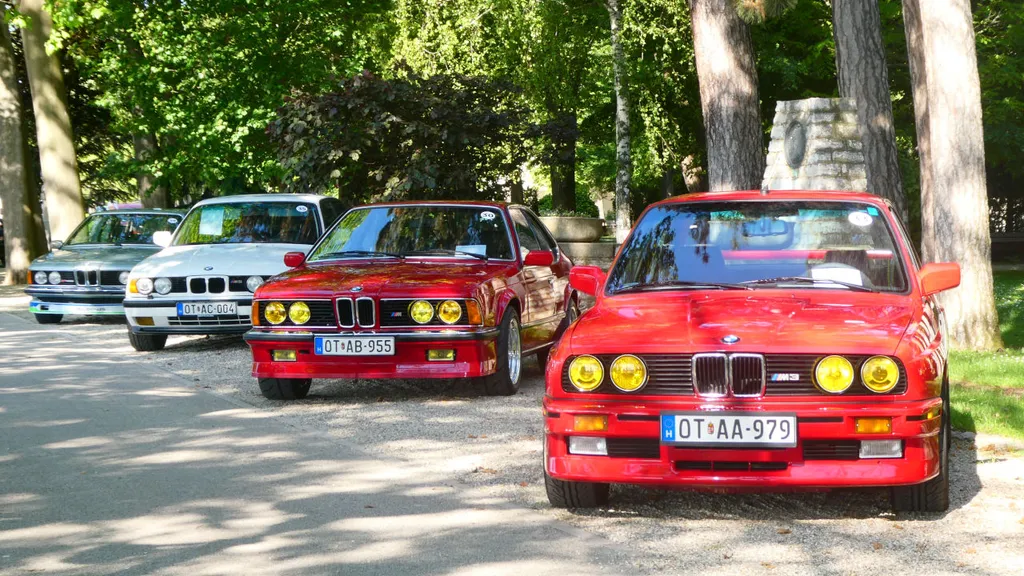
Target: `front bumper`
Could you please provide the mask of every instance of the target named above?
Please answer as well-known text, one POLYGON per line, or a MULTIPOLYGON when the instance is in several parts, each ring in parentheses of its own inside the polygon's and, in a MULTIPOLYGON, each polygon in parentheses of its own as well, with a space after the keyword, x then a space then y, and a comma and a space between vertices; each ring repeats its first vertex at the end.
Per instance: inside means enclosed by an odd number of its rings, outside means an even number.
POLYGON ((823 488, 909 485, 923 482, 939 474, 938 432, 943 415, 927 420, 921 416, 941 405, 941 399, 875 404, 869 402, 822 405, 822 401, 744 402, 740 405, 715 406, 714 410, 796 414, 798 419, 798 445, 794 448, 763 449, 687 448, 660 444, 660 413, 711 409, 696 402, 608 403, 546 398, 544 402, 545 424, 544 468, 551 477, 563 480, 612 483, 721 488, 823 488), (903 440, 903 457, 890 459, 842 459, 819 447, 859 445, 860 440, 903 440), (568 436, 602 436, 613 446, 624 447, 611 456, 589 456, 568 454, 568 436), (888 434, 858 434, 854 427, 854 417, 892 417, 892 431, 888 434), (598 432, 574 432, 574 416, 584 414, 608 414, 608 431, 598 432))
POLYGON ((124 312, 131 332, 138 334, 196 335, 217 334, 243 334, 251 328, 251 298, 230 297, 217 299, 197 297, 193 295, 185 295, 174 299, 141 298, 125 299, 123 303, 124 312), (234 302, 236 306, 236 315, 205 316, 178 316, 177 306, 178 302, 234 302))
POLYGON ((34 285, 25 289, 25 293, 32 297, 29 307, 30 311, 34 314, 83 315, 124 315, 124 310, 122 304, 124 297, 124 288, 110 287, 91 287, 34 285))
POLYGON ((369 333, 365 332, 339 334, 335 333, 277 332, 270 330, 251 330, 244 337, 253 352, 253 376, 259 378, 360 378, 364 379, 419 378, 454 378, 477 377, 493 374, 497 367, 496 346, 499 331, 495 327, 468 332, 446 332, 422 331, 369 333), (391 356, 327 356, 314 354, 314 340, 315 336, 395 336, 395 354, 391 356), (427 361, 427 351, 431 349, 449 349, 455 351, 455 361, 427 361), (292 362, 273 361, 272 350, 296 350, 297 361, 292 362))

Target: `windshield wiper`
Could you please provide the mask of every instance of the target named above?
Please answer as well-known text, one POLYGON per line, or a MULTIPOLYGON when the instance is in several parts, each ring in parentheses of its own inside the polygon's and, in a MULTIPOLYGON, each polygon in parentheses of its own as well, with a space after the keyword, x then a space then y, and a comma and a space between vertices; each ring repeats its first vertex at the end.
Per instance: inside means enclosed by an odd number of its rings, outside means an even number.
POLYGON ((746 281, 742 284, 762 285, 769 284, 792 283, 809 283, 814 284, 823 283, 827 283, 845 287, 852 290, 862 292, 879 292, 877 290, 860 285, 826 278, 817 278, 798 276, 785 276, 781 277, 769 278, 746 281))
POLYGON ((472 252, 452 249, 433 249, 431 250, 425 250, 405 252, 404 255, 464 255, 473 257, 482 260, 488 260, 488 256, 472 252))
POLYGON ((319 257, 322 258, 341 258, 353 256, 360 257, 386 257, 404 259, 404 255, 400 253, 384 251, 351 250, 331 252, 319 257))
POLYGON ((613 294, 653 291, 693 288, 717 289, 724 290, 734 289, 743 290, 754 290, 751 286, 740 284, 714 282, 694 281, 669 281, 671 282, 647 283, 635 283, 627 284, 616 290, 613 294))

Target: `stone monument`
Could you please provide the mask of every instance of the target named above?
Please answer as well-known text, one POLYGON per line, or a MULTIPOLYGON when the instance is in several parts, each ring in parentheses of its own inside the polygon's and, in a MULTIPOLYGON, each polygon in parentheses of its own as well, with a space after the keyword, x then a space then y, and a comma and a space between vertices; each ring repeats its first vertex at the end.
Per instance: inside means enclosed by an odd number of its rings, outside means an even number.
POLYGON ((866 167, 854 99, 811 98, 802 100, 777 102, 764 178, 762 186, 772 190, 846 190, 865 191, 867 187, 866 167))

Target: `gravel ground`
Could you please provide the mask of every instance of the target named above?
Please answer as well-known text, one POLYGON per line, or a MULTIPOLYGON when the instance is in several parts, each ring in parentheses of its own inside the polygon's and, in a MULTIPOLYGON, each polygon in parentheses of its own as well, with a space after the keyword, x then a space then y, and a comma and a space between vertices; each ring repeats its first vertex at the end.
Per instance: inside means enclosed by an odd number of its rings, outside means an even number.
MULTIPOLYGON (((952 456, 952 508, 944 515, 893 514, 888 511, 886 491, 872 490, 777 494, 726 494, 613 487, 613 508, 584 512, 552 510, 545 499, 540 464, 542 370, 531 360, 527 361, 521 393, 511 398, 462 397, 451 382, 411 381, 316 381, 307 400, 289 403, 264 400, 251 376, 249 351, 239 337, 179 337, 170 339, 166 351, 147 354, 131 351, 122 320, 71 318, 53 328, 82 336, 83 344, 126 355, 130 361, 152 362, 189 380, 193 385, 293 419, 298 425, 358 444, 374 454, 398 457, 424 470, 445 472, 458 489, 471 490, 495 501, 506 501, 541 510, 636 554, 637 573, 764 574, 859 574, 871 571, 946 574, 1024 574, 1024 452, 1007 449, 996 438, 956 439, 952 456)), ((27 299, 16 289, 0 288, 0 310, 28 319, 27 299)))

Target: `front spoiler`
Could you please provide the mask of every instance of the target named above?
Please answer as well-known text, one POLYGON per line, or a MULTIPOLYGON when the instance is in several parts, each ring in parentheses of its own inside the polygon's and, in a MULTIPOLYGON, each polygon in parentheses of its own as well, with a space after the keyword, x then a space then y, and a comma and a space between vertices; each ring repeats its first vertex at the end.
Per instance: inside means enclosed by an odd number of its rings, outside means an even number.
POLYGON ((245 341, 250 342, 280 342, 303 343, 313 342, 315 336, 392 336, 398 341, 463 341, 492 340, 497 338, 500 331, 497 327, 483 329, 471 332, 447 332, 431 331, 403 332, 399 333, 391 332, 316 333, 308 332, 280 332, 260 330, 251 330, 245 334, 245 341))
POLYGON ((122 304, 99 304, 77 303, 66 303, 44 302, 34 300, 29 304, 30 313, 37 314, 76 315, 119 316, 124 316, 124 310, 122 304))
POLYGON ((246 333, 251 327, 247 325, 234 326, 143 326, 129 325, 130 331, 135 334, 158 335, 238 335, 246 333))

